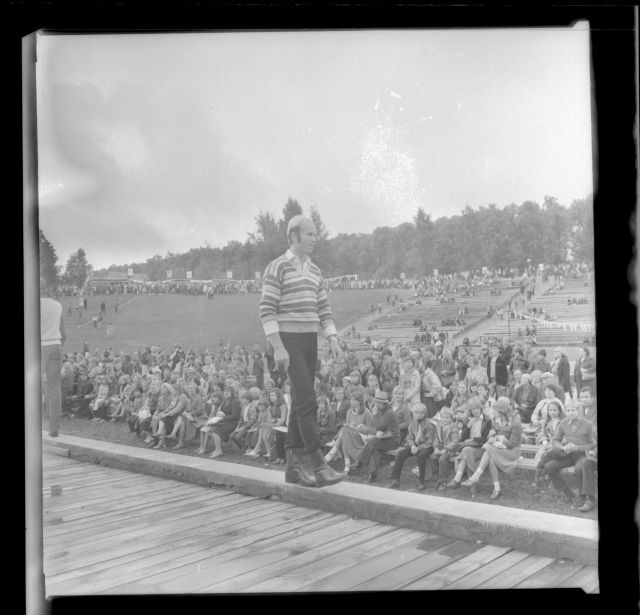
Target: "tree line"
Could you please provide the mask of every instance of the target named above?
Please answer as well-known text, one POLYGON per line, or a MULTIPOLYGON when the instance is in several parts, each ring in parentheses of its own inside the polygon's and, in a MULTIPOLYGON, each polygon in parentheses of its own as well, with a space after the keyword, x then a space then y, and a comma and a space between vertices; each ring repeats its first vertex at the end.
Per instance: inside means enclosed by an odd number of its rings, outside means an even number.
MULTIPOLYGON (((593 194, 566 207, 553 197, 545 197, 543 205, 528 200, 520 205, 513 203, 501 209, 494 204, 473 209, 467 205, 460 214, 435 219, 420 206, 412 220, 395 227, 378 227, 371 233, 339 233, 331 238, 316 205, 306 212, 316 226, 319 238, 312 257, 327 278, 356 273, 363 278, 398 278, 402 272, 408 277, 431 275, 435 269, 444 274, 483 268, 526 268, 529 258, 534 268, 539 263, 559 265, 571 260, 592 263, 594 258, 593 221, 593 194)), ((256 272, 263 272, 267 264, 287 249, 286 228, 292 216, 306 213, 295 199, 289 198, 278 219, 269 211, 261 212, 254 218, 255 228, 243 242, 232 240, 225 247, 215 248, 208 244, 182 253, 157 254, 141 263, 126 263, 95 271, 96 276, 106 275, 109 270, 125 271, 131 267, 135 273, 144 273, 152 281, 165 280, 167 270, 171 270, 173 279, 185 278, 188 270, 194 279, 226 278, 226 271, 233 271, 233 279, 254 279, 256 272)), ((55 250, 40 231, 41 274, 52 284, 83 284, 88 265, 83 248, 70 256, 64 269, 56 264, 55 250)))

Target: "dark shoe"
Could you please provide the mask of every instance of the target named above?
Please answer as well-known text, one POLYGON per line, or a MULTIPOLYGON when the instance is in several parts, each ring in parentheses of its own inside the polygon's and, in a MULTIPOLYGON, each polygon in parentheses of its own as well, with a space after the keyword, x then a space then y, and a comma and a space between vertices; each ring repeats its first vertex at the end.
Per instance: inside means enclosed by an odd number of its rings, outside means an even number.
POLYGON ((421 491, 426 489, 426 485, 424 481, 419 481, 418 490, 422 490, 421 491))
POLYGON ((355 465, 353 466, 355 470, 358 470, 362 468, 363 466, 363 465, 360 461, 356 461, 355 465))
POLYGON ((347 473, 349 476, 353 476, 357 473, 356 472, 353 467, 349 467, 347 473))
POLYGON ((50 431, 48 435, 51 437, 58 437, 58 432, 56 431, 50 431))
POLYGON ((444 481, 440 482, 440 483, 438 487, 438 491, 446 491, 446 485, 444 481))
POLYGON ((565 492, 564 497, 566 503, 571 505, 574 503, 575 497, 573 493, 574 492, 565 492))
POLYGON ((365 483, 372 483, 376 481, 377 477, 377 472, 371 472, 365 481, 365 483))
POLYGON ((399 489, 400 487, 400 482, 394 479, 392 479, 392 481, 390 485, 389 484, 389 488, 394 489, 399 489))
POLYGON ((308 454, 311 463, 313 474, 315 479, 315 483, 317 487, 327 486, 335 484, 343 480, 347 477, 347 472, 338 473, 329 467, 325 460, 321 449, 317 449, 308 454))
POLYGON ((454 480, 453 478, 453 480, 449 482, 446 486, 446 488, 452 489, 456 489, 460 487, 460 483, 454 480))
POLYGON ((491 501, 492 500, 495 500, 499 498, 500 496, 500 491, 496 491, 494 490, 490 496, 491 501))
POLYGON ((286 449, 286 458, 287 466, 285 472, 285 482, 290 483, 296 483, 302 486, 309 487, 316 487, 315 478, 307 473, 302 464, 302 454, 301 449, 297 448, 298 449, 286 449))
POLYGON ((587 499, 583 505, 576 509, 581 512, 589 512, 595 509, 595 502, 591 500, 587 499))

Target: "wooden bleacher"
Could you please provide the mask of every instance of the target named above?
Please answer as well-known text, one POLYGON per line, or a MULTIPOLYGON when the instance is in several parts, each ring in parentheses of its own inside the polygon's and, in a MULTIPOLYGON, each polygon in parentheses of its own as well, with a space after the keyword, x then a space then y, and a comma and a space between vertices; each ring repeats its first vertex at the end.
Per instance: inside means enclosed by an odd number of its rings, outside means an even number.
MULTIPOLYGON (((518 311, 524 311, 530 307, 537 307, 542 309, 560 323, 591 324, 595 328, 595 294, 593 280, 588 287, 584 287, 584 278, 566 277, 564 283, 564 289, 553 294, 544 296, 538 292, 524 308, 518 308, 518 311), (587 298, 587 304, 568 305, 566 300, 574 298, 578 299, 587 298)), ((540 323, 523 319, 511 319, 511 339, 516 341, 523 341, 525 329, 535 324, 537 345, 541 347, 566 346, 581 346, 586 332, 579 329, 575 331, 569 329, 565 330, 561 328, 546 328, 540 323), (517 332, 521 328, 522 336, 518 337, 517 332)), ((494 337, 502 338, 507 335, 509 326, 506 314, 504 320, 494 319, 491 327, 482 335, 482 339, 494 337)))

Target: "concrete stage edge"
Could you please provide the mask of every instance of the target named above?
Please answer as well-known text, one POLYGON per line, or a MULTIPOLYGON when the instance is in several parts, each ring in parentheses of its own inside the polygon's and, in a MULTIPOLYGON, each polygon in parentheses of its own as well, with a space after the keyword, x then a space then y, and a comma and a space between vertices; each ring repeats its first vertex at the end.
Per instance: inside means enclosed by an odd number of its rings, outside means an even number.
POLYGON ((101 465, 195 484, 206 487, 221 486, 240 493, 265 498, 275 496, 285 502, 332 512, 346 514, 399 527, 428 532, 461 539, 479 541, 487 545, 505 546, 542 556, 568 559, 592 565, 598 565, 598 542, 599 530, 597 521, 488 504, 399 491, 352 483, 344 483, 317 489, 284 483, 284 472, 169 453, 65 435, 53 438, 43 431, 43 446, 67 450, 70 458, 101 465))

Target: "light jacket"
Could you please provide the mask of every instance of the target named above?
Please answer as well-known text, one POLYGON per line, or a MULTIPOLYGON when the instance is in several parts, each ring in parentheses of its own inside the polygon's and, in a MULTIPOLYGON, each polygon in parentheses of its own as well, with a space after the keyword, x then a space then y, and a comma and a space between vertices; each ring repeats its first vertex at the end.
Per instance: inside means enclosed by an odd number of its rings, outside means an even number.
POLYGON ((457 425, 452 420, 447 427, 443 427, 441 423, 437 423, 433 447, 436 449, 446 448, 449 452, 454 449, 460 440, 460 433, 457 425))
POLYGON ((409 427, 406 443, 407 447, 417 446, 418 450, 422 450, 433 446, 436 432, 436 425, 430 420, 426 418, 420 423, 414 419, 412 421, 409 427))
POLYGON ((420 373, 415 368, 410 376, 403 371, 400 373, 398 385, 404 392, 405 388, 404 382, 407 376, 409 376, 411 380, 411 385, 406 400, 410 404, 420 403, 420 390, 421 380, 420 373))
POLYGON ((427 368, 421 382, 422 388, 425 397, 432 397, 436 401, 440 401, 444 399, 444 393, 443 393, 441 381, 432 369, 427 368))

